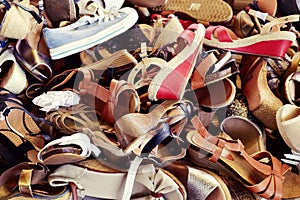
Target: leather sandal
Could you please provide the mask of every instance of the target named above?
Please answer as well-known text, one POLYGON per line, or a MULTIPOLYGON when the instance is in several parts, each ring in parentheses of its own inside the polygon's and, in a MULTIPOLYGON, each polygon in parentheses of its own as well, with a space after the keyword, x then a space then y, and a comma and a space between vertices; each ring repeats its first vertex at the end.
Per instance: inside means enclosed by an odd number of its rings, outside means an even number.
POLYGON ((12 131, 16 136, 21 138, 21 140, 29 141, 32 145, 37 151, 41 149, 44 145, 46 140, 50 137, 52 138, 53 136, 50 131, 53 126, 53 124, 43 118, 40 118, 34 115, 30 112, 24 108, 24 106, 20 100, 14 95, 12 93, 6 92, 2 90, 1 93, 1 101, 0 105, 1 113, 0 111, 1 117, 1 127, 3 130, 7 130, 11 133, 12 131), (44 132, 48 130, 50 132, 44 132))
POLYGON ((67 186, 55 187, 51 187, 47 181, 47 177, 50 171, 48 168, 43 165, 38 163, 22 162, 8 169, 0 175, 0 199, 11 199, 19 197, 26 198, 49 199, 56 199, 65 200, 70 199, 71 193, 67 186))
POLYGON ((191 89, 194 90, 205 87, 206 86, 210 84, 221 80, 229 77, 234 74, 238 72, 238 68, 234 60, 231 59, 231 53, 228 51, 224 52, 216 50, 209 50, 211 51, 206 51, 202 52, 198 59, 197 65, 191 77, 191 89))
POLYGON ((84 160, 92 154, 97 157, 100 153, 100 151, 95 145, 91 144, 88 136, 82 133, 75 133, 70 136, 64 136, 60 138, 51 141, 44 146, 39 152, 37 156, 40 162, 46 165, 60 165, 70 163, 78 162, 84 160))
POLYGON ((98 118, 100 118, 99 114, 96 112, 94 108, 82 103, 76 105, 68 107, 59 107, 57 110, 48 112, 46 114, 45 119, 53 123, 53 124, 55 128, 60 134, 64 134, 69 135, 79 132, 82 132, 83 128, 89 127, 92 130, 100 130, 100 124, 98 120, 98 118))
POLYGON ((223 138, 229 137, 228 139, 236 140, 239 139, 243 144, 246 152, 250 155, 261 151, 265 151, 266 149, 265 143, 263 139, 263 133, 261 129, 255 124, 247 118, 246 117, 238 116, 229 116, 231 117, 227 117, 221 122, 220 127, 222 131, 219 135, 223 138))
POLYGON ((248 155, 244 149, 244 146, 240 140, 227 140, 220 137, 212 136, 205 128, 196 116, 192 120, 193 125, 196 130, 190 131, 187 135, 187 140, 191 143, 190 152, 191 160, 196 164, 204 167, 224 171, 234 178, 241 181, 251 192, 259 194, 262 198, 271 198, 277 200, 284 198, 296 198, 300 196, 300 193, 296 186, 300 181, 300 176, 290 171, 292 169, 287 165, 282 163, 270 153, 266 151, 259 152, 251 156, 248 155), (269 159, 268 163, 260 161, 263 159, 269 159))
POLYGON ((82 197, 87 196, 108 199, 126 199, 126 200, 138 198, 145 198, 153 200, 162 197, 169 200, 173 199, 184 200, 186 199, 186 192, 184 187, 180 181, 175 176, 163 169, 155 169, 152 164, 144 165, 140 166, 135 177, 130 184, 132 184, 132 191, 125 190, 128 183, 126 180, 129 173, 118 171, 106 166, 105 166, 96 160, 92 159, 93 160, 82 161, 75 164, 68 164, 58 167, 54 172, 50 174, 48 179, 51 186, 56 187, 65 186, 72 182, 75 184, 77 190, 78 196, 82 197), (98 184, 94 184, 96 180, 98 184), (77 179, 79 175, 81 178, 77 179))
POLYGON ((176 176, 182 183, 185 187, 187 191, 188 195, 188 199, 193 199, 216 200, 231 200, 232 198, 229 188, 227 186, 220 176, 215 173, 211 170, 209 170, 195 166, 187 162, 182 162, 178 161, 172 163, 165 168, 167 170, 176 176))
POLYGON ((52 76, 51 59, 37 50, 38 49, 31 48, 27 41, 25 40, 18 40, 18 41, 15 46, 14 50, 14 54, 18 62, 23 68, 28 73, 39 81, 42 82, 46 82, 52 78, 52 76))
POLYGON ((188 101, 167 100, 156 106, 153 110, 146 114, 138 113, 130 113, 119 118, 114 125, 117 138, 121 148, 126 152, 133 152, 138 155, 141 156, 151 157, 159 163, 176 159, 181 158, 185 155, 185 149, 179 136, 188 120, 190 115, 193 110, 193 105, 188 101), (168 146, 172 148, 174 152, 168 152, 168 146), (159 143, 161 147, 160 150, 159 143))

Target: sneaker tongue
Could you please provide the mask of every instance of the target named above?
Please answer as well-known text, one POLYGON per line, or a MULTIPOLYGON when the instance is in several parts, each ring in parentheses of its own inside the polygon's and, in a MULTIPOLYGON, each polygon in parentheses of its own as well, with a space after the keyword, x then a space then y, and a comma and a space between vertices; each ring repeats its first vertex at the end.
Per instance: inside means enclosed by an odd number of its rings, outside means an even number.
POLYGON ((104 2, 105 7, 103 7, 107 10, 119 10, 122 6, 123 5, 125 0, 103 0, 104 2))

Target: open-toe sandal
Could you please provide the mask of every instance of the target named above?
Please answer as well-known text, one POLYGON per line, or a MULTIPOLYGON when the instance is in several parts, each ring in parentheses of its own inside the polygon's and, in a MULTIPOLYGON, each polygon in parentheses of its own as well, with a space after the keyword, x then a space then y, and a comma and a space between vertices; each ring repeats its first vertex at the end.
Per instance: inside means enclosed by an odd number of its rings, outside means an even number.
POLYGON ((226 136, 229 136, 229 139, 237 140, 237 139, 241 140, 241 141, 245 147, 245 151, 250 155, 251 155, 258 152, 266 150, 265 143, 264 145, 263 133, 261 129, 255 124, 247 118, 246 117, 238 116, 229 116, 231 117, 226 117, 221 123, 220 127, 222 131, 221 133, 221 137, 226 138, 226 136))
POLYGON ((255 35, 240 39, 237 36, 232 30, 224 26, 209 26, 206 30, 204 41, 204 45, 215 48, 219 48, 242 54, 251 54, 253 55, 270 57, 276 59, 283 59, 287 51, 290 47, 292 43, 296 40, 296 34, 290 31, 286 31, 278 30, 278 26, 290 22, 295 22, 299 21, 299 15, 291 15, 285 18, 283 17, 275 19, 268 23, 263 26, 260 33, 255 35), (276 51, 273 50, 276 49, 276 51))
POLYGON ((52 199, 65 200, 70 199, 71 193, 68 186, 53 187, 48 184, 47 177, 51 171, 47 167, 39 163, 22 162, 8 169, 0 175, 0 199, 13 199, 18 197, 22 197, 23 199, 27 198, 42 199, 52 199))
POLYGON ((157 159, 158 163, 161 162, 177 159, 185 155, 185 149, 179 136, 188 120, 190 115, 193 110, 193 105, 188 101, 184 100, 180 101, 172 100, 167 100, 157 105, 153 110, 146 114, 140 113, 131 113, 123 116, 116 121, 115 128, 116 135, 121 148, 126 152, 133 152, 140 156, 147 156, 157 159), (173 148, 173 153, 168 151, 168 147, 173 148))
POLYGON ((25 108, 21 101, 14 95, 8 92, 1 91, 1 114, 2 120, 0 121, 1 125, 1 129, 9 131, 6 133, 12 133, 12 132, 22 139, 22 140, 29 141, 33 146, 36 150, 40 150, 44 145, 47 138, 53 137, 51 133, 45 131, 51 131, 53 124, 43 118, 38 117, 34 115, 25 108))
POLYGON ((15 46, 14 50, 14 54, 18 62, 23 68, 26 71, 32 76, 41 82, 46 82, 52 78, 52 73, 51 62, 50 58, 45 55, 37 50, 38 49, 31 48, 26 39, 22 40, 18 40, 18 41, 15 46))
POLYGON ((182 183, 185 187, 187 191, 188 195, 188 199, 218 200, 231 200, 232 198, 229 189, 225 183, 219 175, 215 173, 211 170, 209 170, 195 166, 189 163, 183 161, 183 162, 178 161, 174 162, 164 168, 177 177, 182 183))
POLYGON ((244 146, 240 140, 227 140, 220 137, 216 137, 211 135, 202 124, 198 117, 194 117, 192 122, 196 130, 190 131, 187 135, 187 139, 191 144, 189 154, 191 157, 192 162, 196 163, 196 164, 207 168, 219 170, 226 172, 234 178, 241 181, 251 192, 259 194, 262 198, 271 198, 277 200, 284 198, 296 198, 300 196, 300 192, 297 186, 300 180, 300 176, 290 171, 292 169, 287 165, 282 163, 270 153, 266 151, 259 152, 250 156, 244 151, 244 146), (267 159, 269 162, 261 162, 262 159, 267 159))
POLYGON ((83 133, 75 133, 70 136, 64 136, 60 138, 53 140, 45 145, 39 152, 37 156, 40 162, 46 165, 60 165, 70 163, 78 162, 84 160, 88 157, 93 153, 95 156, 99 156, 100 151, 95 145, 91 144, 88 136, 83 133))

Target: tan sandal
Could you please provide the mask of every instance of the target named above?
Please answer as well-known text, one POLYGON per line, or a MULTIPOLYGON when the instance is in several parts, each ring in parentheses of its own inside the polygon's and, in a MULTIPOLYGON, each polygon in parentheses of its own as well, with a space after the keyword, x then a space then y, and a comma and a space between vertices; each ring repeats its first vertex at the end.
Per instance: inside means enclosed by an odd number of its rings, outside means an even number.
POLYGON ((192 145, 189 152, 191 156, 192 161, 198 165, 208 168, 220 170, 225 172, 240 181, 251 191, 258 194, 262 197, 278 200, 282 198, 296 198, 300 197, 300 192, 297 187, 300 182, 300 176, 290 171, 292 169, 287 165, 282 163, 276 158, 268 152, 264 151, 258 153, 250 156, 245 152, 244 147, 240 140, 228 140, 218 137, 212 136, 203 126, 200 120, 195 117, 192 122, 196 130, 190 131, 187 135, 187 139, 192 145), (261 162, 262 159, 269 159, 268 163, 261 162))

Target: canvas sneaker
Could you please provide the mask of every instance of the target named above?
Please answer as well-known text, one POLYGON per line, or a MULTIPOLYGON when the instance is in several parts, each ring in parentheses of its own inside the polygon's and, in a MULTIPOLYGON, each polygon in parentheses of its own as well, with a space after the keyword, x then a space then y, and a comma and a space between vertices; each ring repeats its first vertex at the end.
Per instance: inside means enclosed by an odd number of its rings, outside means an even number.
POLYGON ((138 14, 134 8, 125 7, 118 10, 113 11, 109 11, 104 9, 100 9, 101 13, 99 15, 89 16, 84 16, 75 22, 67 26, 59 28, 51 28, 53 29, 47 27, 43 29, 43 32, 45 40, 50 52, 50 55, 53 60, 62 58, 79 52, 87 49, 104 42, 123 33, 129 29, 134 26, 138 19, 138 14))

